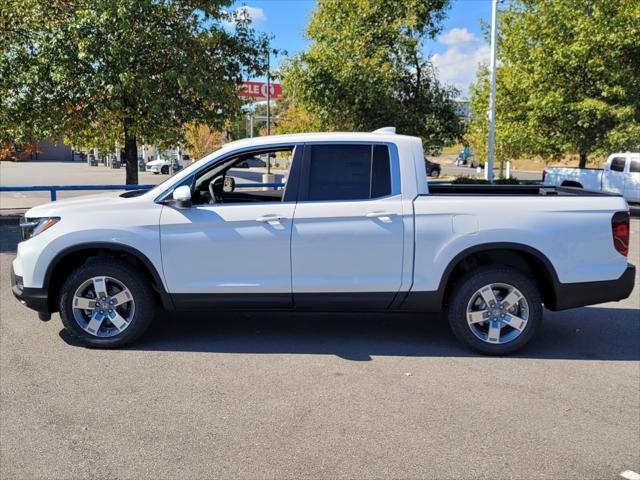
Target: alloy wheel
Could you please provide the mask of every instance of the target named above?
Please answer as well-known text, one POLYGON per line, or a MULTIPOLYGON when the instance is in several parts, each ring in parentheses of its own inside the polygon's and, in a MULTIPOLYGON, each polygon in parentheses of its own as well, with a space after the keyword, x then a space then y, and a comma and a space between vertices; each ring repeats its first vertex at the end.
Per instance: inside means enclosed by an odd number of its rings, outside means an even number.
POLYGON ((525 329, 528 322, 530 309, 526 299, 522 293, 514 286, 502 283, 491 283, 477 290, 471 297, 468 303, 466 312, 468 325, 473 334, 482 341, 492 344, 504 344, 512 341, 519 337, 525 329))
POLYGON ((83 330, 91 335, 98 337, 112 337, 118 335, 128 328, 135 313, 135 302, 129 289, 120 281, 112 277, 104 276, 90 278, 78 287, 72 299, 72 307, 74 319, 83 330))

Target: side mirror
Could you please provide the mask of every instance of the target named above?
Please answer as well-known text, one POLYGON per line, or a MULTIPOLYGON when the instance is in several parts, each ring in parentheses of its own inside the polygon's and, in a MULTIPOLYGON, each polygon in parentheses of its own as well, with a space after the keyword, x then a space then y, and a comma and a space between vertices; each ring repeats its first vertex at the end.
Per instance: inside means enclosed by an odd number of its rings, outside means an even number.
POLYGON ((234 191, 235 189, 235 179, 231 177, 225 177, 223 187, 223 191, 226 193, 230 193, 234 191))
POLYGON ((184 185, 178 187, 174 190, 172 195, 173 199, 173 204, 179 208, 189 208, 192 204, 192 200, 191 189, 188 185, 184 185))

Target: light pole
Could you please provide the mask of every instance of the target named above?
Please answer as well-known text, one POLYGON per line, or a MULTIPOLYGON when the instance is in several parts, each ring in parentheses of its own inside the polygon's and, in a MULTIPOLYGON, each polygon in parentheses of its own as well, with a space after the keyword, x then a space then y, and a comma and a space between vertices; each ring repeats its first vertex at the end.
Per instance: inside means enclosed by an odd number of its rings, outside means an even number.
POLYGON ((494 174, 493 170, 494 160, 495 128, 495 108, 496 86, 496 61, 497 39, 497 6, 500 0, 492 0, 491 45, 490 68, 491 81, 490 82, 489 113, 489 134, 488 157, 485 166, 485 179, 493 183, 494 174))
POLYGON ((279 49, 272 49, 270 46, 270 40, 274 37, 270 36, 265 38, 265 45, 267 65, 266 73, 267 85, 267 90, 266 94, 267 98, 267 135, 270 135, 271 127, 271 108, 270 104, 271 98, 271 93, 270 62, 270 56, 272 52, 276 57, 282 54, 287 56, 287 51, 279 49))
POLYGON ((271 112, 270 103, 271 99, 270 88, 270 49, 268 46, 267 51, 267 135, 270 136, 271 118, 271 112))

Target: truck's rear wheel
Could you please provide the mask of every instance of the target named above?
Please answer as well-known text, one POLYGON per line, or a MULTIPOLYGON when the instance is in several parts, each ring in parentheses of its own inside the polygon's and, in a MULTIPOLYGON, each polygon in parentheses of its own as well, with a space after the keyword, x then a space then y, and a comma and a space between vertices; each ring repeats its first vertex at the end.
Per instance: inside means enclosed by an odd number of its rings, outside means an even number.
POLYGON ((155 301, 147 280, 130 265, 124 261, 112 258, 102 258, 89 261, 74 271, 65 282, 61 290, 59 309, 63 324, 67 331, 86 345, 104 348, 121 347, 134 341, 142 335, 154 317, 155 309, 155 301))
POLYGON ((462 343, 481 353, 493 355, 502 355, 514 352, 522 348, 532 339, 542 320, 542 304, 540 295, 536 284, 518 271, 507 267, 484 267, 463 277, 455 289, 449 302, 448 315, 449 322, 454 334, 462 343))

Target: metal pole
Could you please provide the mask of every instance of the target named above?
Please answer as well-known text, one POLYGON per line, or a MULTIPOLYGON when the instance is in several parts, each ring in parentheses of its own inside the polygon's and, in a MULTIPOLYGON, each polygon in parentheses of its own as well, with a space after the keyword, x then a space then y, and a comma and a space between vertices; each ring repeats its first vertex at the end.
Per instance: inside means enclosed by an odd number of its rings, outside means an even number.
POLYGON ((270 135, 270 119, 271 115, 270 102, 271 97, 270 92, 270 53, 267 48, 267 135, 270 135))
MULTIPOLYGON (((270 102, 271 98, 270 91, 270 52, 268 48, 267 53, 267 135, 270 136, 271 117, 271 113, 270 102)), ((267 153, 267 174, 270 175, 271 173, 271 157, 269 153, 267 153)))
POLYGON ((250 117, 250 137, 253 138, 254 126, 254 117, 252 114, 250 117))
POLYGON ((485 168, 485 179, 492 183, 494 176, 493 170, 494 160, 495 128, 495 108, 496 86, 496 69, 497 31, 497 7, 499 0, 492 0, 492 7, 491 40, 491 48, 490 67, 491 79, 489 105, 489 135, 488 156, 485 168))

